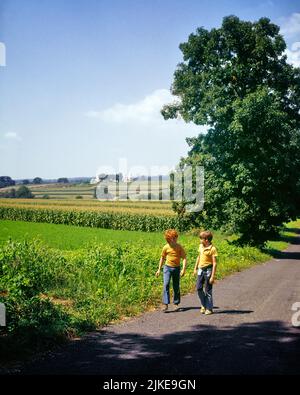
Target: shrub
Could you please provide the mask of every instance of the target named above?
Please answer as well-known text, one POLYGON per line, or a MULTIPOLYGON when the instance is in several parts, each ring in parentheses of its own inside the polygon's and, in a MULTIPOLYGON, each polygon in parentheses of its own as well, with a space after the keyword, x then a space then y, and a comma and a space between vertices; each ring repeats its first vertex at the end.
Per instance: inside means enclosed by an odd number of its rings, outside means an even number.
POLYGON ((16 192, 16 198, 33 198, 34 196, 29 188, 24 185, 20 187, 19 187, 17 191, 16 192))

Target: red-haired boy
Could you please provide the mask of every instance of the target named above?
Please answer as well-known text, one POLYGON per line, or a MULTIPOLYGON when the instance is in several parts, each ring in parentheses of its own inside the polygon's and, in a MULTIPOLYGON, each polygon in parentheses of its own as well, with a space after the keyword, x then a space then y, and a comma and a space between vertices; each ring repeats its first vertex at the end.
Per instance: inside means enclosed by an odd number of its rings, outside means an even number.
POLYGON ((164 236, 167 242, 167 244, 163 247, 160 260, 158 269, 155 275, 157 278, 160 274, 161 269, 164 263, 163 274, 164 285, 163 290, 163 304, 165 304, 164 312, 168 310, 168 306, 170 303, 170 282, 172 277, 173 291, 174 289, 173 301, 177 309, 179 308, 180 300, 180 277, 184 276, 186 269, 187 262, 185 250, 181 245, 177 243, 178 235, 177 231, 173 229, 165 230, 164 236), (180 272, 180 266, 181 258, 183 261, 183 267, 180 272))

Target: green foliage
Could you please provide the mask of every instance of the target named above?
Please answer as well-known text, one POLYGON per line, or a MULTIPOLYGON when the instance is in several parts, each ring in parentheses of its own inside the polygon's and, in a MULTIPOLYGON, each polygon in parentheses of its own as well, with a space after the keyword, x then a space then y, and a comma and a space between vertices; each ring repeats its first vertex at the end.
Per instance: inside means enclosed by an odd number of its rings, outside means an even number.
POLYGON ((17 190, 14 188, 5 191, 0 193, 0 198, 23 198, 21 199, 28 198, 34 198, 34 196, 29 188, 24 185, 21 185, 17 190))
POLYGON ((33 198, 34 196, 29 188, 24 185, 20 187, 19 187, 16 192, 16 198, 33 198))
POLYGON ((46 249, 37 242, 19 242, 9 241, 1 248, 0 263, 0 288, 6 290, 11 297, 22 298, 29 298, 35 296, 46 289, 44 288, 54 281, 54 276, 58 274, 54 271, 59 261, 61 265, 62 257, 54 253, 48 255, 46 249))
POLYGON ((0 176, 0 188, 5 188, 3 187, 11 186, 15 185, 15 181, 10 178, 12 177, 6 176, 0 176))
POLYGON ((2 292, 0 302, 5 304, 7 325, 4 329, 6 336, 0 336, 0 354, 7 354, 8 349, 13 354, 23 348, 39 349, 49 345, 56 341, 65 339, 70 321, 70 316, 58 306, 54 305, 49 299, 40 297, 41 293, 54 286, 61 287, 65 279, 64 275, 57 269, 62 267, 64 259, 61 255, 49 251, 37 241, 29 243, 25 241, 21 243, 9 241, 0 249, 0 288, 2 292))
POLYGON ((202 28, 190 36, 188 42, 180 45, 183 55, 184 62, 180 64, 175 72, 172 93, 180 98, 179 102, 163 107, 162 114, 166 119, 182 116, 185 121, 209 126, 207 134, 187 139, 190 149, 188 157, 181 161, 181 166, 192 165, 205 166, 205 203, 203 212, 189 214, 185 213, 185 204, 176 206, 175 210, 196 226, 221 229, 240 234, 242 243, 262 244, 269 238, 278 232, 278 226, 297 217, 300 210, 300 69, 287 64, 284 52, 286 46, 277 26, 273 24, 266 18, 262 18, 257 22, 245 22, 234 16, 225 17, 221 28, 208 31, 202 28))
POLYGON ((54 342, 64 340, 68 329, 68 325, 71 321, 69 316, 60 307, 56 306, 48 299, 43 300, 36 296, 30 298, 24 299, 8 297, 0 299, 2 303, 5 303, 8 326, 6 330, 9 338, 4 340, 11 342, 12 338, 20 344, 30 346, 34 348, 38 348, 41 346, 49 345, 54 342))
POLYGON ((35 177, 33 180, 33 184, 42 184, 43 181, 42 178, 38 177, 35 177))

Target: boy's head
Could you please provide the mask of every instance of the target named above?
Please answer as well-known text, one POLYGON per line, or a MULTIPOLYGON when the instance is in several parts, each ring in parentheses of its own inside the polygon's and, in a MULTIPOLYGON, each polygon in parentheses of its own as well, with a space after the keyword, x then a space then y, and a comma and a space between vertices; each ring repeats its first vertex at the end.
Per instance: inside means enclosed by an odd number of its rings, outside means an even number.
POLYGON ((169 229, 165 231, 164 236, 166 240, 169 244, 171 242, 176 242, 178 237, 178 234, 176 230, 174 229, 169 229))
POLYGON ((211 244, 212 238, 213 240, 213 236, 212 232, 208 231, 202 231, 199 236, 200 238, 200 240, 203 245, 207 245, 211 244))

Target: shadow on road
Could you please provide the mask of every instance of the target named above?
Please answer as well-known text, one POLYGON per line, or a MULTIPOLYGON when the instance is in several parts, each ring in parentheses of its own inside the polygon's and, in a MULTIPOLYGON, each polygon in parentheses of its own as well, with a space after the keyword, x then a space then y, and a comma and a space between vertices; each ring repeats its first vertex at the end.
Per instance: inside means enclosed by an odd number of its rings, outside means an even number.
MULTIPOLYGON (((300 244, 300 229, 298 228, 290 228, 285 227, 282 231, 291 233, 295 234, 291 236, 289 235, 281 235, 275 240, 273 241, 283 241, 288 243, 292 245, 295 245, 300 244)), ((266 248, 262 250, 264 251, 272 256, 273 258, 278 259, 282 259, 299 260, 300 258, 300 253, 296 252, 289 252, 281 251, 274 249, 270 248, 266 248)))
MULTIPOLYGON (((103 375, 120 374, 142 374, 146 375, 163 374, 279 374, 300 374, 300 328, 287 327, 281 321, 267 321, 258 323, 245 323, 238 326, 220 328, 210 325, 199 324, 188 331, 177 332, 161 336, 157 335, 149 336, 132 333, 118 334, 107 331, 103 331, 89 335, 86 339, 71 345, 67 353, 65 350, 57 357, 30 365, 21 373, 26 374, 99 374, 103 375)), ((221 310, 220 314, 225 312, 221 310)))
MULTIPOLYGON (((253 310, 222 310, 218 311, 219 307, 214 307, 214 314, 248 314, 253 313, 253 310)), ((198 310, 199 312, 200 308, 198 307, 181 307, 183 308, 179 308, 176 312, 176 310, 172 311, 172 310, 167 311, 166 314, 183 312, 191 310, 198 310)))
POLYGON ((243 314, 248 314, 253 313, 253 310, 221 310, 219 311, 214 311, 214 314, 238 314, 236 315, 243 314))
POLYGON ((267 249, 264 251, 272 256, 272 257, 276 259, 291 260, 300 260, 300 253, 298 252, 279 251, 277 250, 267 249))
POLYGON ((290 228, 284 227, 284 228, 283 230, 290 233, 295 233, 296 235, 300 235, 300 228, 290 228))
POLYGON ((279 236, 278 240, 281 241, 283 241, 293 245, 299 244, 300 242, 300 237, 299 239, 300 231, 299 229, 295 229, 291 228, 291 229, 286 228, 285 231, 290 233, 294 233, 295 234, 291 236, 289 235, 285 235, 279 236))
MULTIPOLYGON (((276 259, 295 260, 300 260, 300 254, 299 252, 287 251, 280 251, 275 249, 269 248, 267 248, 263 250, 274 258, 276 259)), ((294 228, 285 228, 285 231, 289 231, 291 233, 295 233, 295 236, 280 236, 277 241, 284 241, 290 244, 291 245, 296 245, 300 244, 300 229, 294 228)))

